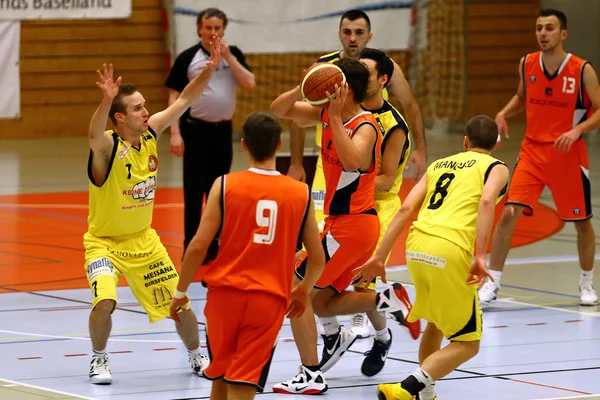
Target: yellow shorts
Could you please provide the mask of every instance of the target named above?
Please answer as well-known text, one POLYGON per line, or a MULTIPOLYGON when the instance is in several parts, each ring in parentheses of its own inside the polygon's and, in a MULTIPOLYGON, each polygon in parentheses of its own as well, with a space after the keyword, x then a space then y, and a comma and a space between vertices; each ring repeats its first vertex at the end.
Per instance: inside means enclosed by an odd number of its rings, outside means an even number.
MULTIPOLYGON (((85 268, 87 277, 93 296, 93 308, 101 301, 109 299, 117 301, 117 287, 120 276, 125 276, 132 292, 147 313, 150 322, 155 322, 165 318, 169 315, 170 304, 178 282, 179 276, 166 250, 154 229, 149 228, 139 233, 115 238, 99 238, 88 233, 84 234, 85 261, 85 268)), ((189 304, 182 309, 189 309, 189 304)))
POLYGON ((420 319, 424 319, 435 324, 443 333, 446 338, 451 341, 479 341, 482 336, 482 318, 477 291, 477 285, 467 285, 468 274, 472 263, 472 254, 446 239, 425 234, 412 227, 406 242, 406 256, 408 268, 416 291, 416 299, 408 319, 411 322, 420 319))
POLYGON ((316 220, 320 231, 322 231, 324 226, 324 221, 326 216, 323 211, 324 209, 324 203, 326 188, 326 184, 323 170, 321 154, 319 154, 315 170, 315 174, 313 180, 311 188, 313 199, 314 208, 316 220))

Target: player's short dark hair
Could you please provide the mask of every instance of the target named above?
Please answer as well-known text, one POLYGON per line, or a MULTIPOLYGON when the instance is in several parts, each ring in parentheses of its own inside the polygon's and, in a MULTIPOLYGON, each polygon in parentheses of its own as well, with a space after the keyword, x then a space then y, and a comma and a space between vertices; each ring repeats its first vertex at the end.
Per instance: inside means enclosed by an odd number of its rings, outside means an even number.
POLYGON ((485 115, 477 115, 468 121, 465 127, 465 131, 472 148, 480 148, 486 150, 492 150, 496 144, 499 132, 496 122, 491 118, 485 115))
POLYGON ((565 14, 561 11, 555 9, 547 8, 545 9, 541 9, 538 11, 537 18, 541 17, 545 17, 556 16, 559 21, 561 30, 566 30, 567 28, 567 18, 565 14))
POLYGON ((244 140, 253 159, 259 162, 264 161, 275 154, 281 135, 281 126, 278 120, 272 114, 264 112, 252 112, 246 119, 243 125, 243 134, 244 140))
POLYGON ((384 87, 387 87, 390 81, 393 74, 394 69, 394 65, 392 61, 385 53, 380 50, 367 47, 361 51, 359 58, 363 58, 372 60, 376 62, 377 76, 378 78, 384 75, 387 75, 388 79, 384 87))
POLYGON ((109 113, 109 117, 114 125, 117 126, 117 121, 115 117, 115 113, 120 113, 127 114, 126 104, 122 101, 124 97, 134 94, 138 91, 134 85, 130 83, 124 83, 119 86, 118 93, 113 100, 111 106, 109 113))
POLYGON ((366 97, 370 74, 368 69, 364 64, 359 61, 347 58, 343 58, 333 63, 341 69, 344 74, 349 87, 353 92, 353 97, 355 102, 359 103, 363 102, 366 97))
POLYGON ((354 21, 359 19, 363 19, 365 20, 367 24, 367 28, 370 33, 371 29, 371 25, 370 20, 368 16, 364 11, 360 10, 353 9, 353 10, 346 11, 341 17, 340 20, 340 28, 341 30, 342 21, 345 19, 349 19, 347 20, 354 21))
POLYGON ((203 10, 198 14, 197 21, 197 26, 201 28, 203 18, 209 18, 216 17, 222 20, 223 22, 223 27, 226 28, 228 23, 228 19, 225 13, 221 10, 217 8, 208 8, 203 10))

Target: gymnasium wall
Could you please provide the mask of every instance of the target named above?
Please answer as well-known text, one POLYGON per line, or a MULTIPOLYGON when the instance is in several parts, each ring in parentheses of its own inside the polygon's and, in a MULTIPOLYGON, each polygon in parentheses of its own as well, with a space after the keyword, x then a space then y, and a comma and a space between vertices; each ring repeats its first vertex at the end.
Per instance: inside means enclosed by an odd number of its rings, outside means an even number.
POLYGON ((95 85, 97 77, 95 71, 105 63, 114 63, 117 73, 123 76, 124 81, 132 81, 141 90, 149 104, 149 112, 159 111, 167 105, 168 92, 163 85, 168 64, 162 17, 163 0, 133 0, 132 18, 125 20, 21 21, 21 34, 20 76, 21 80, 21 119, 0 119, 0 138, 43 138, 87 135, 88 122, 101 99, 101 92, 95 85))
MULTIPOLYGON (((494 117, 505 105, 516 92, 519 81, 518 69, 520 58, 529 52, 538 51, 535 35, 535 17, 540 6, 540 0, 468 0, 467 12, 467 98, 468 118, 481 113, 494 117)), ((520 113, 514 119, 524 119, 525 113, 520 113)))
MULTIPOLYGON (((125 81, 133 81, 143 93, 149 105, 149 112, 157 112, 167 105, 168 90, 163 86, 168 66, 162 15, 163 0, 133 0, 132 19, 122 20, 22 21, 21 36, 21 120, 0 120, 0 138, 27 138, 77 136, 85 136, 90 118, 100 100, 100 92, 95 85, 96 78, 95 71, 104 62, 112 62, 125 81)), ((465 117, 480 114, 494 115, 514 95, 518 82, 518 63, 521 56, 536 49, 534 30, 534 19, 540 0, 467 0, 467 71, 465 117)), ((275 95, 295 84, 303 69, 314 61, 322 52, 275 57, 269 54, 248 54, 248 60, 257 78, 256 88, 252 91, 240 90, 238 111, 235 116, 235 128, 239 130, 244 117, 251 111, 259 109, 266 110, 275 95)), ((406 67, 404 51, 389 53, 402 67, 406 67)))

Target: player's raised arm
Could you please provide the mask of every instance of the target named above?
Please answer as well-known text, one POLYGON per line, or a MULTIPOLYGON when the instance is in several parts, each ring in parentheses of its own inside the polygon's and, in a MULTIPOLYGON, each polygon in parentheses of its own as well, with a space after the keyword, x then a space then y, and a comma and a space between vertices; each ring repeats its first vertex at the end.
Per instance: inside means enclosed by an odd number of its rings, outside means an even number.
POLYGON ((114 141, 111 135, 105 134, 106 122, 108 118, 113 99, 117 96, 122 77, 119 77, 113 82, 113 64, 103 64, 102 71, 96 70, 99 80, 95 83, 101 90, 103 94, 103 98, 91 119, 88 131, 88 139, 89 145, 94 153, 109 155, 112 150, 114 145, 114 141))
POLYGON ((276 117, 293 120, 300 126, 313 126, 321 123, 321 114, 322 110, 303 101, 303 98, 300 86, 296 86, 295 88, 280 95, 272 102, 270 110, 276 117))
POLYGON ((206 89, 215 69, 219 66, 221 60, 220 39, 216 34, 211 43, 211 53, 210 58, 205 67, 185 88, 178 98, 164 110, 153 115, 149 119, 149 126, 158 134, 162 133, 165 129, 177 121, 180 117, 203 92, 206 89))

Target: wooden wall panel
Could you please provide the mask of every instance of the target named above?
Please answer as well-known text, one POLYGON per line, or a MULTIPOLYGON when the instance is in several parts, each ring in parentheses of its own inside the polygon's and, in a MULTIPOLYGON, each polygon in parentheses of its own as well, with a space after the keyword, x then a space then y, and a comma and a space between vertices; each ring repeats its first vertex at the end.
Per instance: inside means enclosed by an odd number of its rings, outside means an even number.
MULTIPOLYGON (((518 84, 518 67, 521 57, 538 49, 535 37, 535 17, 540 5, 540 0, 468 0, 467 9, 468 18, 467 27, 467 86, 468 118, 481 113, 494 117, 516 92, 518 84)), ((514 117, 524 119, 524 112, 514 117)))
POLYGON ((167 105, 168 91, 164 86, 168 66, 166 53, 165 36, 162 23, 163 0, 133 0, 133 10, 131 18, 124 20, 61 20, 23 21, 21 25, 20 73, 21 85, 21 119, 0 120, 0 138, 26 138, 76 136, 85 135, 89 121, 101 98, 101 92, 95 85, 97 77, 95 71, 104 63, 114 63, 117 74, 121 74, 125 82, 133 82, 145 96, 150 112, 160 111, 167 105))

